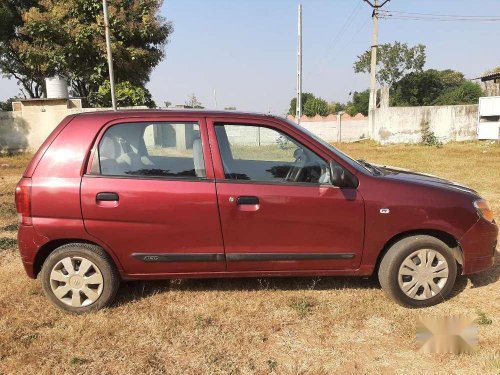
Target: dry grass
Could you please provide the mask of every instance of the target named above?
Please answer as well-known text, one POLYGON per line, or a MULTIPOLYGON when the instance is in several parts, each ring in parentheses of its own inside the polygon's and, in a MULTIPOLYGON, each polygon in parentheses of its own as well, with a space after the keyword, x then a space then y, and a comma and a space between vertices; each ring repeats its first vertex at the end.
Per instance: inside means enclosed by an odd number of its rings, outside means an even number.
MULTIPOLYGON (((25 275, 15 248, 6 239, 7 249, 0 248, 0 374, 98 373, 103 374, 167 373, 172 374, 265 374, 269 373, 290 374, 438 373, 445 374, 500 374, 500 264, 485 273, 470 277, 460 277, 453 297, 445 303, 425 310, 409 310, 397 306, 386 297, 373 279, 326 278, 194 280, 126 283, 122 286, 116 303, 109 309, 84 316, 70 316, 51 306, 42 294, 39 281, 29 280, 25 275), (479 317, 480 346, 476 352, 468 355, 421 355, 416 352, 415 332, 417 316, 421 314, 443 314, 458 313, 479 317)), ((340 148, 356 157, 380 163, 406 167, 440 175, 472 186, 490 200, 496 212, 500 213, 500 146, 483 143, 450 144, 440 148, 417 146, 380 146, 369 144, 342 144, 340 148)), ((28 157, 0 158, 0 238, 15 238, 15 218, 12 192, 28 157)))

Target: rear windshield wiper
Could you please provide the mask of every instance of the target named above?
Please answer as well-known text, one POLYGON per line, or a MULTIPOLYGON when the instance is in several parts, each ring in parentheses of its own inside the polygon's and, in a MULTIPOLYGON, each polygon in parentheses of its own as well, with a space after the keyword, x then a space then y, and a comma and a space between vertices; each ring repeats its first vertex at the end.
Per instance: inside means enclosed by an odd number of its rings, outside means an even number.
POLYGON ((380 170, 380 169, 373 165, 362 159, 359 159, 358 162, 374 174, 377 175, 381 175, 382 173, 380 170))

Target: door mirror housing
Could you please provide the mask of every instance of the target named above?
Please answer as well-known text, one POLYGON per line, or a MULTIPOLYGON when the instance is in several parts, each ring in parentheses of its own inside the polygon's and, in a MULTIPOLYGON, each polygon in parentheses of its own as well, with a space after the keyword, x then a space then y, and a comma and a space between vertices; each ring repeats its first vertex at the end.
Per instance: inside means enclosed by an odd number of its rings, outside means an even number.
POLYGON ((335 186, 341 188, 356 188, 358 185, 358 179, 348 171, 347 171, 333 160, 329 162, 330 168, 331 183, 335 186))

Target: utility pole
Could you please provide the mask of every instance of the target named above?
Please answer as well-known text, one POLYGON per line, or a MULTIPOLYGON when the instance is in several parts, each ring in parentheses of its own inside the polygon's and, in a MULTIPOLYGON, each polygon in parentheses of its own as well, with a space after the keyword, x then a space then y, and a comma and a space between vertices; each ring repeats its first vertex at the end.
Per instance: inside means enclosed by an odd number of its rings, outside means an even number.
POLYGON ((215 109, 217 109, 218 105, 217 100, 217 96, 216 89, 214 89, 214 101, 215 109))
POLYGON ((109 25, 108 12, 107 1, 103 0, 103 9, 104 21, 105 33, 107 53, 108 65, 110 80, 110 88, 111 92, 112 106, 113 110, 117 109, 116 103, 115 92, 114 77, 113 62, 111 46, 110 35, 109 25))
POLYGON ((378 37, 378 13, 379 9, 385 5, 390 0, 386 0, 379 6, 378 0, 374 0, 373 4, 368 0, 363 0, 367 3, 373 8, 372 18, 373 22, 372 34, 371 53, 370 78, 369 108, 369 136, 373 138, 374 128, 374 113, 376 106, 376 65, 377 59, 378 37))
POLYGON ((298 6, 298 44, 297 67, 297 82, 296 86, 297 90, 296 109, 296 118, 297 124, 300 124, 300 120, 302 113, 302 6, 300 3, 298 6))

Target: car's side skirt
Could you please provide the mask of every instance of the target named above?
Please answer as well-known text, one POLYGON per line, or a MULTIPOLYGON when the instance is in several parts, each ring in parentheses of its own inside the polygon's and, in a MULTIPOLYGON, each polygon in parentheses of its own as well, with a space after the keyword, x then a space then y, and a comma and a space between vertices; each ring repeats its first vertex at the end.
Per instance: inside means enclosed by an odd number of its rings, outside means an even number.
POLYGON ((218 253, 133 253, 132 256, 137 259, 146 262, 199 262, 230 261, 279 261, 302 260, 316 260, 339 259, 352 259, 356 255, 352 253, 232 253, 228 254, 218 253))
POLYGON ((355 257, 355 254, 351 253, 230 253, 225 255, 228 261, 278 261, 301 260, 315 260, 338 259, 351 259, 355 257))

